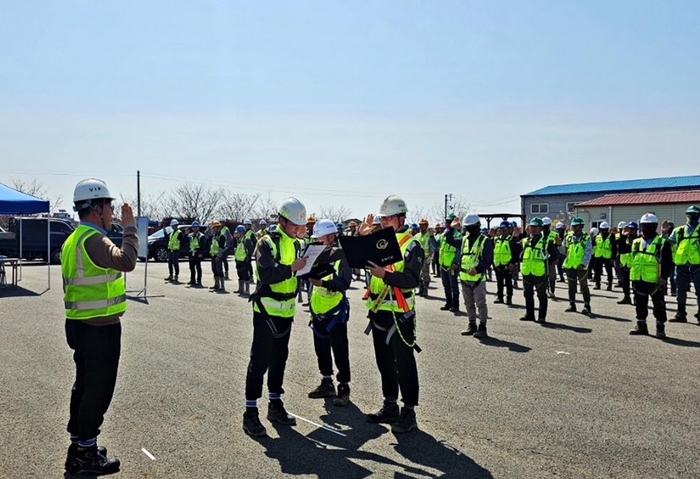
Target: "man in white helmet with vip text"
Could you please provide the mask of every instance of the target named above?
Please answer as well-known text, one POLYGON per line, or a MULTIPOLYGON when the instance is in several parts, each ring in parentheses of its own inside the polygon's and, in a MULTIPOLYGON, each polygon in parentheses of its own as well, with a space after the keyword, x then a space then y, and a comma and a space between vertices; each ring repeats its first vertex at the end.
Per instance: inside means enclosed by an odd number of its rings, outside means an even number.
MULTIPOLYGON (((407 207, 403 199, 394 194, 386 198, 381 205, 379 214, 382 228, 393 227, 403 256, 402 261, 383 268, 370 261, 368 269, 371 275, 369 287, 365 296, 377 364, 380 372, 384 404, 378 412, 366 415, 367 422, 392 424, 392 432, 405 433, 417 427, 414 407, 418 405, 419 385, 414 349, 419 350, 416 344, 416 321, 414 305, 415 300, 414 291, 419 284, 424 255, 421 245, 411 234, 405 223, 407 207), (397 403, 400 389, 404 406, 400 411, 397 403)), ((374 217, 370 213, 362 223, 359 233, 365 235, 372 232, 374 217)))
POLYGON ((133 214, 129 205, 124 203, 121 209, 121 223, 124 228, 122 246, 117 248, 106 235, 112 224, 114 198, 103 181, 96 179, 86 179, 76 185, 73 197, 74 209, 78 213, 80 224, 62 245, 61 266, 64 288, 65 326, 67 341, 72 350, 77 372, 70 399, 70 417, 67 428, 71 439, 65 467, 69 474, 103 475, 119 472, 120 463, 118 459, 107 458, 105 449, 97 446, 97 438, 115 389, 120 354, 121 336, 120 319, 126 309, 126 291, 122 272, 129 272, 135 268, 138 252, 138 237, 133 214))
POLYGON ((288 355, 288 348, 292 323, 295 314, 297 285, 296 272, 305 266, 307 258, 300 258, 301 244, 296 238, 304 235, 307 223, 305 206, 296 198, 288 198, 282 202, 278 210, 279 223, 275 229, 265 235, 258 241, 255 249, 257 288, 250 298, 253 303, 253 339, 246 378, 245 395, 245 412, 243 416, 243 430, 251 436, 266 436, 266 428, 260 423, 257 402, 262 395, 263 380, 266 373, 269 396, 267 419, 285 425, 296 425, 296 419, 287 413, 282 402, 284 372, 288 355))
POLYGON ((646 320, 648 313, 648 301, 650 296, 653 304, 653 315, 656 320, 656 337, 660 339, 666 338, 665 325, 667 318, 666 306, 664 297, 667 281, 672 270, 673 258, 670 243, 657 233, 658 219, 653 213, 646 213, 640 220, 641 237, 634 240, 631 247, 630 268, 630 279, 633 285, 637 324, 630 334, 635 335, 648 335, 646 320))

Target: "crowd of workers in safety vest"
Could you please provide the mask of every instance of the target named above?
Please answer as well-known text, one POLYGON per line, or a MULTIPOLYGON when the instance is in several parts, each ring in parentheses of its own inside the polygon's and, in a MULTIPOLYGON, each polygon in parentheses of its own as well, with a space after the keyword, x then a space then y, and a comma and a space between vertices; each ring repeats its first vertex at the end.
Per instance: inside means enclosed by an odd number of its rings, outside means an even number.
MULTIPOLYGON (((201 286, 201 261, 208 246, 216 290, 223 291, 227 273, 225 255, 233 250, 239 281, 239 292, 248 296, 253 308, 253 336, 245 383, 245 406, 242 429, 251 436, 265 436, 266 430, 259 418, 258 401, 262 398, 265 374, 268 388, 267 420, 286 425, 296 425, 296 419, 286 411, 282 398, 291 329, 304 282, 321 384, 307 394, 311 398, 332 397, 337 407, 349 404, 351 375, 347 326, 351 307, 346 294, 354 277, 366 281, 364 300, 369 322, 365 332, 371 335, 384 400, 380 409, 365 416, 367 422, 391 424, 392 431, 405 434, 417 427, 415 408, 419 403, 419 382, 414 352, 421 352, 416 342, 416 296, 427 296, 432 273, 441 276, 447 301, 441 310, 459 312, 460 286, 469 321, 464 335, 487 337, 486 280, 496 273, 496 302, 512 305, 514 289, 521 274, 527 312, 521 320, 546 322, 548 297, 553 297, 557 277, 568 282, 569 311, 575 311, 578 286, 583 296, 583 314, 592 314, 588 280, 591 276, 599 289, 603 268, 608 275, 608 289, 612 288, 612 270, 617 267, 624 297, 620 303, 636 305, 637 324, 631 334, 647 334, 648 297, 652 298, 657 337, 665 338, 666 309, 664 299, 667 283, 672 277, 679 308, 673 321, 687 321, 685 304, 690 282, 700 291, 699 207, 687 208, 687 224, 676 228, 666 223, 660 235, 658 218, 648 212, 637 222, 619 224, 617 231, 602 224, 598 232, 585 233, 583 219, 574 218, 570 226, 552 223, 548 218, 532 218, 524 230, 504 220, 496 231, 485 230, 478 216, 451 217, 431 230, 426 219, 414 225, 406 224, 407 204, 395 194, 382 201, 378 215, 368 214, 359 226, 351 224, 347 230, 327 219, 316 220, 307 216, 305 205, 295 198, 288 198, 278 207, 279 223, 255 234, 247 221, 231 234, 220 220, 211 221, 211 242, 204 238, 195 221, 189 234, 191 286, 201 286), (402 260, 384 267, 370 261, 364 272, 351 270, 337 240, 343 234, 364 236, 385 227, 394 230, 402 260), (307 242, 327 245, 329 263, 318 274, 296 277, 309 261, 303 250, 307 242), (256 288, 251 294, 249 286, 254 275, 256 288), (540 303, 535 317, 535 295, 540 303)), ((103 181, 89 178, 76 185, 73 200, 82 222, 62 247, 62 266, 67 341, 76 364, 76 379, 71 393, 69 429, 71 440, 65 467, 70 474, 110 474, 119 471, 120 460, 107 457, 107 449, 97 446, 97 436, 115 389, 121 345, 121 316, 126 312, 126 292, 122 272, 133 271, 137 261, 138 235, 130 205, 122 205, 123 243, 119 249, 106 237, 106 225, 111 225, 114 198, 103 181)), ((179 243, 183 236, 173 222, 169 281, 178 281, 179 243)))

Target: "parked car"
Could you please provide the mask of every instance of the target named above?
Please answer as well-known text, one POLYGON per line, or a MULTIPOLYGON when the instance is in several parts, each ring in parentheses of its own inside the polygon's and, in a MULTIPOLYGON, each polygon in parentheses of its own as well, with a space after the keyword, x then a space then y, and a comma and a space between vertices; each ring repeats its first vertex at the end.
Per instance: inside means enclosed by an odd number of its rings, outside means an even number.
POLYGON ((22 258, 30 260, 39 259, 46 261, 50 258, 51 263, 60 264, 60 253, 64 242, 75 229, 70 222, 60 219, 37 218, 33 217, 25 218, 14 217, 9 220, 9 231, 0 233, 0 254, 11 257, 20 257, 20 236, 22 237, 21 254, 22 258), (50 238, 47 245, 47 222, 49 220, 50 238), (49 257, 47 259, 47 249, 49 257))
MULTIPOLYGON (((172 231, 172 227, 168 226, 164 229, 160 229, 148 237, 148 259, 152 258, 157 262, 167 262, 169 257, 168 244, 169 236, 172 231)), ((187 256, 189 249, 189 239, 185 233, 191 230, 191 225, 178 225, 179 229, 183 232, 180 248, 180 258, 187 256)), ((206 235, 206 225, 202 225, 199 230, 206 235)), ((145 258, 138 258, 144 261, 145 258)), ((208 252, 205 256, 208 257, 208 252)))

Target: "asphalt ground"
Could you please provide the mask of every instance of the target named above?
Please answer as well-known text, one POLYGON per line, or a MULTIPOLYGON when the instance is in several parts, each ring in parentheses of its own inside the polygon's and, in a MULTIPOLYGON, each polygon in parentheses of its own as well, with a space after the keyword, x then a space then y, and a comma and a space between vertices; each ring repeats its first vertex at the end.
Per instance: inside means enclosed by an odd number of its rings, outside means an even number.
MULTIPOLYGON (((489 340, 460 336, 468 318, 440 311, 442 291, 434 281, 430 299, 419 299, 417 306, 421 398, 417 413, 419 430, 396 436, 387 426, 365 423, 363 414, 377 409, 383 400, 370 337, 363 335, 367 322, 359 282, 349 293, 352 311, 349 326, 352 379, 351 405, 336 408, 330 400, 309 400, 306 394, 320 382, 306 311, 300 305, 291 338, 284 399, 288 411, 300 417, 297 427, 273 426, 263 418, 270 437, 251 439, 241 430, 244 382, 252 334, 251 304, 234 294, 221 294, 165 283, 166 265, 148 263, 148 301, 131 299, 123 323, 122 352, 117 388, 98 441, 122 461, 122 478, 261 478, 294 477, 333 479, 375 477, 400 478, 700 478, 700 327, 695 322, 667 325, 668 340, 628 336, 634 317, 633 307, 616 305, 620 292, 594 291, 592 305, 596 318, 565 312, 567 301, 550 301, 547 325, 517 321, 523 312, 522 290, 516 291, 514 308, 492 304, 494 296, 489 295, 489 340)), ((74 368, 65 338, 59 268, 53 267, 53 288, 45 293, 46 267, 25 267, 20 290, 0 290, 0 478, 62 478, 68 438, 65 428, 74 368)), ((144 263, 139 263, 136 272, 128 275, 127 286, 133 296, 144 284, 144 263)), ((667 298, 671 317, 675 308, 674 298, 667 298)), ((558 283, 557 295, 565 296, 564 284, 558 283)), ((205 273, 205 285, 212 285, 211 275, 205 273)), ((229 281, 226 287, 234 291, 237 281, 229 281)))

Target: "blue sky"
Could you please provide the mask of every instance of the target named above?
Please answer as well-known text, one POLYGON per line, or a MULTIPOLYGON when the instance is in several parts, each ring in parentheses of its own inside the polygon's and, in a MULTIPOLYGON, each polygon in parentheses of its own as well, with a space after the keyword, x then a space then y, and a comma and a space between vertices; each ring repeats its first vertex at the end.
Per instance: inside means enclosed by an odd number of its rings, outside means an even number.
POLYGON ((281 199, 293 193, 314 212, 324 205, 349 206, 356 217, 376 210, 383 197, 393 193, 403 195, 410 208, 428 210, 450 192, 477 212, 520 211, 519 195, 550 184, 696 174, 700 149, 700 1, 479 1, 455 1, 133 2, 4 2, 0 19, 0 180, 38 178, 55 194, 69 198, 74 184, 83 177, 98 176, 124 196, 134 196, 136 169, 143 173, 145 193, 161 193, 189 181, 281 199))

